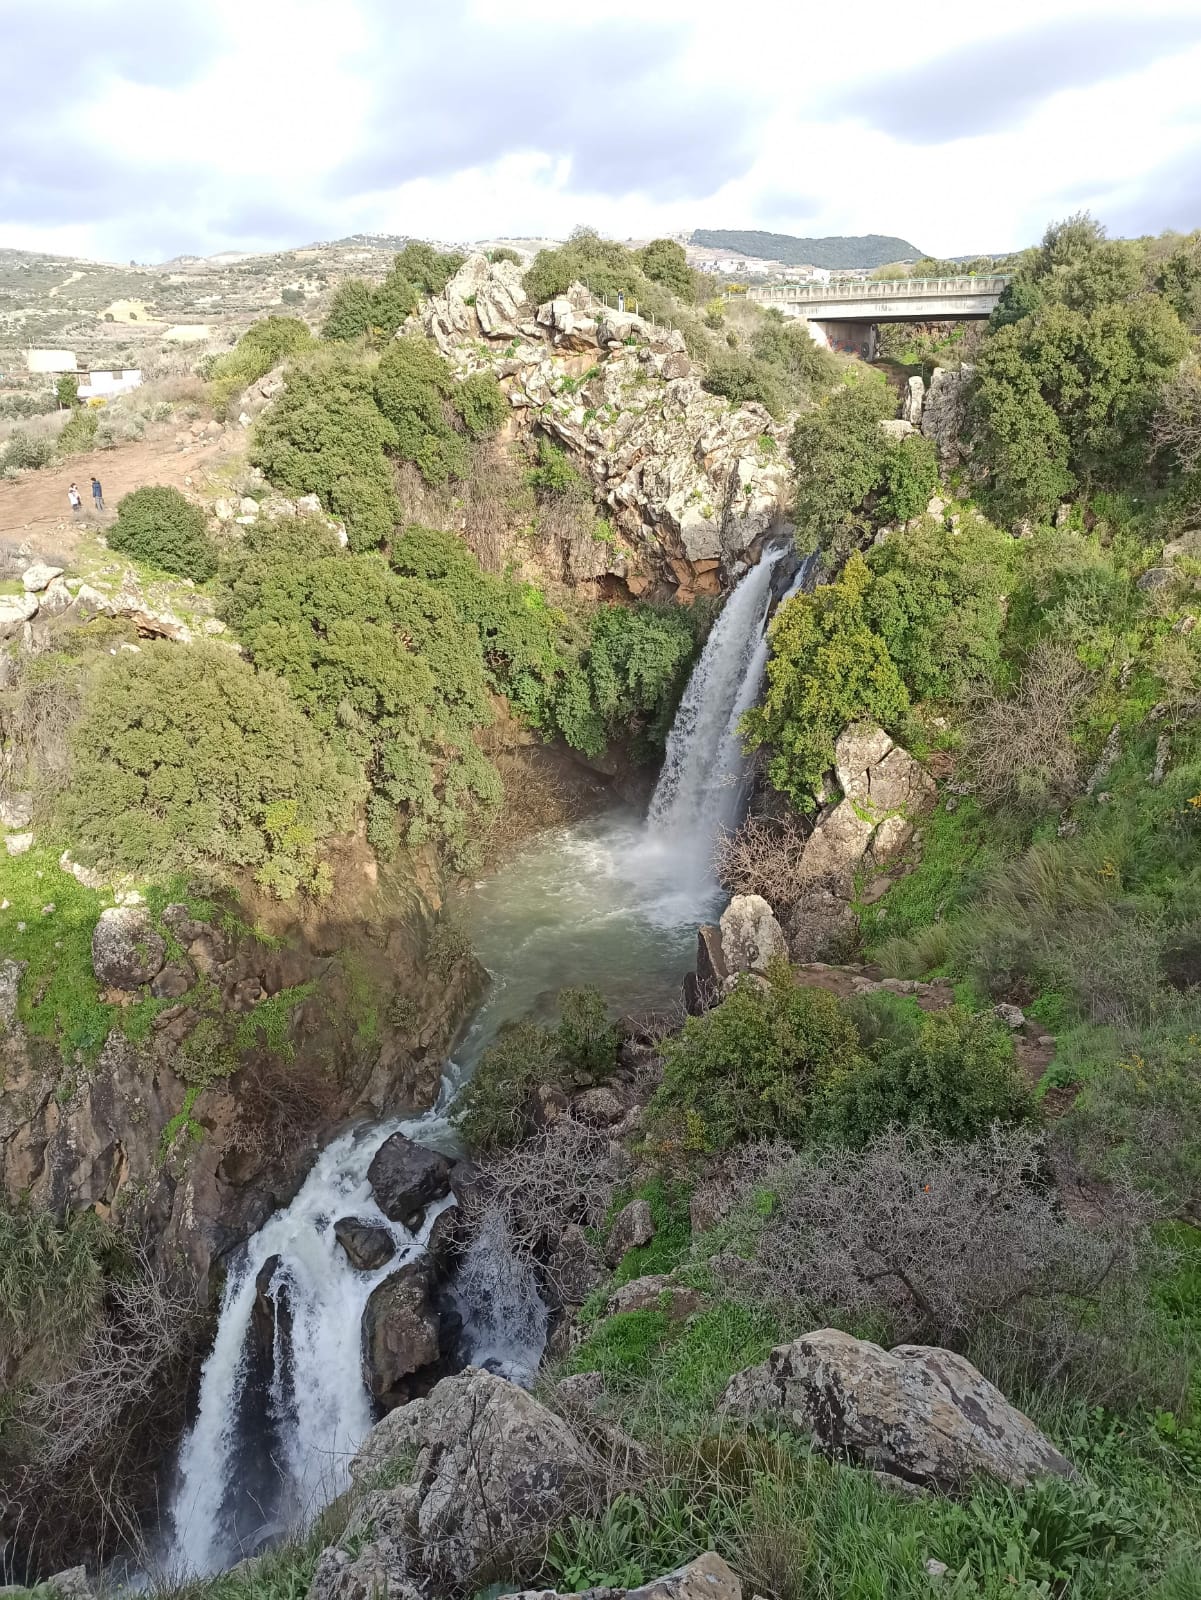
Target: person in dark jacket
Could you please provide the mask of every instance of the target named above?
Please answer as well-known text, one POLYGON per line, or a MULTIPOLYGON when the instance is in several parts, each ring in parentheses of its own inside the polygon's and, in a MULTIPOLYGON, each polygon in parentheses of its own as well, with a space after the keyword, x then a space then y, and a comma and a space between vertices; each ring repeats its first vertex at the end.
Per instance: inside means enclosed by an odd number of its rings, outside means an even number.
POLYGON ((93 475, 91 479, 91 490, 95 509, 101 512, 105 510, 102 487, 100 481, 93 475))

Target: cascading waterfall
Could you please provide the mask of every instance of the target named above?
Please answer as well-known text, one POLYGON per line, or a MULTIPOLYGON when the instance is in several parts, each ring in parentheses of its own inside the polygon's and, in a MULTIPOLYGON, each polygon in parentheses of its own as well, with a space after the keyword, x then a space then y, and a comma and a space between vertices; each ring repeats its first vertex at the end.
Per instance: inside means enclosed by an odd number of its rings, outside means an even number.
MULTIPOLYGON (((274 1534, 311 1516, 348 1484, 348 1462, 375 1419, 362 1371, 361 1316, 373 1288, 422 1247, 438 1207, 430 1208, 417 1237, 383 1217, 371 1193, 366 1172, 378 1147, 395 1131, 436 1146, 447 1141, 446 1109, 463 1078, 504 1022, 546 1008, 560 985, 596 981, 624 1009, 646 1009, 672 999, 689 964, 697 922, 713 914, 720 897, 710 862, 718 830, 735 825, 745 802, 747 775, 737 724, 760 692, 767 655, 766 627, 774 574, 784 553, 772 549, 738 583, 712 631, 681 702, 647 820, 611 815, 558 831, 535 845, 477 891, 473 929, 478 953, 493 977, 491 988, 445 1078, 439 1106, 424 1117, 349 1130, 326 1146, 297 1195, 248 1242, 227 1278, 215 1341, 202 1373, 198 1414, 181 1450, 178 1485, 170 1512, 165 1563, 174 1575, 220 1571, 274 1534), (397 1255, 373 1273, 355 1269, 334 1234, 334 1223, 349 1215, 389 1230, 397 1255), (278 1257, 267 1293, 275 1305, 273 1360, 258 1351, 253 1330, 258 1277, 278 1257)), ((503 1238, 474 1240, 450 1290, 463 1321, 463 1346, 471 1359, 523 1382, 534 1378, 546 1338, 546 1316, 533 1272, 514 1257, 503 1238)), ((789 593, 806 580, 804 565, 789 593)))

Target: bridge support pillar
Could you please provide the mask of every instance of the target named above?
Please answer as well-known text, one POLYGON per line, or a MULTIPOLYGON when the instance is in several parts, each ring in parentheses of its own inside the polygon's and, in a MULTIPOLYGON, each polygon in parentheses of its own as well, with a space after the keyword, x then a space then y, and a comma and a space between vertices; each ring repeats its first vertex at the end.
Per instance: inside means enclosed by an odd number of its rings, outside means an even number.
POLYGON ((867 361, 875 361, 878 339, 878 329, 875 323, 870 322, 811 319, 814 325, 822 330, 828 347, 839 352, 856 355, 867 361))

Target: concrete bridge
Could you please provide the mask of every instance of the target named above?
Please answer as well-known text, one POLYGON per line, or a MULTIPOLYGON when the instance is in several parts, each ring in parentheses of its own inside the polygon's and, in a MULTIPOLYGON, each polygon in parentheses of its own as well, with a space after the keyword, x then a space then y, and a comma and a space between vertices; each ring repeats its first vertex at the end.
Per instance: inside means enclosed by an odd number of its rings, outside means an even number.
POLYGON ((921 322, 988 319, 1009 279, 1007 275, 965 276, 951 278, 878 280, 834 279, 827 283, 790 283, 747 289, 746 298, 761 305, 778 307, 786 316, 803 318, 819 326, 833 347, 858 351, 871 358, 875 349, 875 326, 881 322, 921 322))

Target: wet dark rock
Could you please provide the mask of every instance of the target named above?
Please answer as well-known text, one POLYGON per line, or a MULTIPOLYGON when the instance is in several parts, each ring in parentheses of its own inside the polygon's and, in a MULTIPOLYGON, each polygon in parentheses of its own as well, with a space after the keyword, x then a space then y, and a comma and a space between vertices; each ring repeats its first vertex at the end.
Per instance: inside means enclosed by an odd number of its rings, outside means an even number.
POLYGON ((356 1269, 369 1272, 377 1270, 394 1256, 396 1247, 391 1234, 381 1226, 350 1217, 338 1219, 334 1226, 335 1237, 356 1269))
POLYGON ((375 1400, 391 1408, 409 1399, 414 1391, 413 1376, 438 1361, 441 1351, 438 1311, 431 1301, 428 1264, 419 1257, 400 1267, 374 1289, 363 1312, 362 1329, 364 1378, 375 1400))
POLYGON ((369 1166, 368 1179, 377 1203, 385 1216, 413 1231, 429 1204, 446 1196, 450 1188, 451 1164, 445 1156, 397 1133, 383 1143, 369 1166))
POLYGON ((286 1340, 290 1333, 292 1318, 286 1279, 281 1280, 277 1286, 275 1281, 282 1265, 282 1257, 277 1254, 268 1258, 255 1278, 255 1299, 251 1316, 253 1337, 260 1352, 271 1363, 276 1345, 277 1328, 286 1340))

